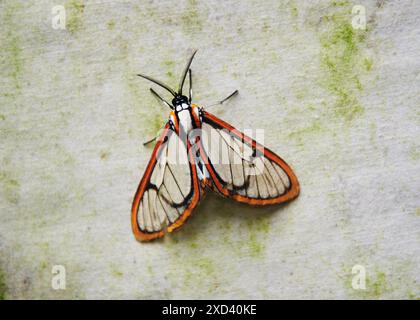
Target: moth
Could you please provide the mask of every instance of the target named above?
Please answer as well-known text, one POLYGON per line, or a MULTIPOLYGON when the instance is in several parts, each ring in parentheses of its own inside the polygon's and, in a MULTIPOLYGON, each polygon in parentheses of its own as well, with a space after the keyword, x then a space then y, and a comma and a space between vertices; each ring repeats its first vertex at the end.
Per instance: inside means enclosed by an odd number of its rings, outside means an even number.
MULTIPOLYGON (((167 90, 173 97, 171 104, 150 87, 151 93, 163 104, 171 109, 169 118, 158 138, 147 142, 157 140, 152 155, 134 197, 131 215, 132 229, 137 241, 147 241, 162 237, 167 232, 171 232, 183 225, 208 188, 221 195, 243 203, 260 206, 282 203, 296 198, 299 193, 299 184, 296 176, 288 164, 276 154, 224 121, 192 102, 192 72, 190 67, 196 52, 195 50, 183 71, 177 92, 161 81, 142 74, 137 75, 167 90), (188 96, 183 94, 183 87, 188 74, 189 88, 188 96)), ((218 103, 223 104, 238 93, 237 89, 226 98, 218 103)))

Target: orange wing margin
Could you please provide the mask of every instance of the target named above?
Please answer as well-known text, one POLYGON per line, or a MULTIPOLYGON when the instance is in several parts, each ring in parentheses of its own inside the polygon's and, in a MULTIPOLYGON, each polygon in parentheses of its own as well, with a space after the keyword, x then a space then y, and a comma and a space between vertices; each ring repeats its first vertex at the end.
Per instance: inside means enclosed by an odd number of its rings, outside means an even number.
POLYGON ((213 115, 203 110, 203 121, 211 126, 214 126, 228 130, 233 136, 255 149, 259 150, 268 159, 274 162, 284 170, 290 180, 290 187, 285 193, 277 197, 268 199, 256 198, 252 198, 238 194, 234 194, 228 189, 223 187, 223 185, 217 176, 214 169, 209 161, 202 145, 200 147, 201 153, 200 153, 204 161, 212 179, 213 184, 211 187, 225 196, 233 199, 239 202, 246 203, 253 205, 264 205, 277 204, 292 200, 298 196, 300 188, 297 178, 290 166, 281 158, 277 155, 254 140, 239 131, 229 124, 213 115))
MULTIPOLYGON (((145 172, 140 182, 132 203, 131 218, 132 229, 136 239, 139 241, 149 241, 154 239, 163 237, 165 233, 164 230, 153 232, 145 232, 140 229, 137 218, 139 206, 149 181, 154 168, 157 162, 157 153, 170 129, 169 123, 167 123, 155 146, 150 160, 148 164, 145 172)), ((187 147, 191 170, 191 173, 193 177, 193 186, 194 190, 192 199, 188 206, 175 222, 167 227, 167 231, 171 232, 182 226, 189 216, 194 208, 198 203, 200 198, 199 185, 192 149, 189 143, 187 147)))

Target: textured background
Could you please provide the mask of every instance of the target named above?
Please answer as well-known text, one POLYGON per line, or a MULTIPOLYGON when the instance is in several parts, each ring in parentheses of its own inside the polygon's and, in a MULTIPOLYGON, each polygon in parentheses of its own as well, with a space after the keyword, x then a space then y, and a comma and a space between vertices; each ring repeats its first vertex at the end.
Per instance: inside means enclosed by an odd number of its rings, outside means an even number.
POLYGON ((1 143, 0 194, 0 298, 80 298, 420 298, 420 147, 420 83, 420 3, 416 1, 154 1, 23 1, 1 0, 0 5, 0 123, 1 143), (200 49, 193 64, 196 104, 211 104, 237 88, 241 94, 227 105, 214 107, 211 112, 239 128, 265 129, 265 144, 292 165, 301 183, 301 197, 285 206, 254 209, 209 193, 184 227, 161 241, 143 245, 135 241, 130 226, 131 201, 152 150, 141 143, 154 136, 170 111, 160 106, 148 92, 150 84, 134 75, 137 71, 152 75, 174 86, 192 48, 200 49), (56 291, 51 288, 52 265, 65 265, 67 273, 67 290, 56 291), (58 3, 66 5, 67 30, 53 30, 51 8, 58 3), (367 30, 353 30, 351 9, 355 3, 366 6, 367 30), (367 270, 367 290, 353 290, 351 268, 358 263, 367 270))

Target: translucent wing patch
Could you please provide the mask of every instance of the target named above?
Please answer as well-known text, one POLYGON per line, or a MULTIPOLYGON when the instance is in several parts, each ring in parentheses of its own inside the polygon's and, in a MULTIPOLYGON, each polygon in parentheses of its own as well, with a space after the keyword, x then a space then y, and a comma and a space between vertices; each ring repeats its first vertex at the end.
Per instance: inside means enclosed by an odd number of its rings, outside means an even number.
POLYGON ((284 202, 295 198, 299 193, 299 186, 296 176, 284 160, 249 137, 240 132, 225 122, 204 111, 202 123, 202 156, 205 160, 213 182, 212 187, 222 194, 238 201, 256 205, 264 205, 284 202))
POLYGON ((182 225, 198 202, 200 193, 198 181, 191 148, 183 143, 175 132, 171 130, 168 124, 167 124, 154 149, 153 154, 138 188, 133 202, 132 211, 132 225, 133 231, 137 239, 141 241, 145 241, 164 236, 165 230, 170 232, 182 225))

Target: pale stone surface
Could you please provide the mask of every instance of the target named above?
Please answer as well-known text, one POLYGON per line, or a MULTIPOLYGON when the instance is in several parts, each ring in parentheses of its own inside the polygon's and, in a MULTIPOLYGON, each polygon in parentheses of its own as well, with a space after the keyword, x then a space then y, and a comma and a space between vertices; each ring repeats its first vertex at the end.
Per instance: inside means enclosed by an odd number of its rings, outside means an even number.
POLYGON ((51 10, 57 1, 4 1, 0 2, 1 83, 0 110, 1 149, 0 196, 0 297, 9 298, 320 298, 419 298, 420 265, 419 138, 420 3, 413 1, 359 1, 366 8, 367 31, 353 30, 351 1, 161 1, 71 0, 66 2, 67 30, 53 30, 51 10), (150 84, 134 75, 140 71, 175 85, 192 48, 200 49, 193 64, 196 102, 202 105, 210 104, 238 88, 241 94, 227 105, 212 108, 212 112, 239 128, 265 129, 265 144, 284 158, 294 169, 301 183, 301 197, 286 206, 263 208, 251 208, 209 193, 183 229, 159 242, 142 244, 135 241, 130 226, 131 200, 152 151, 141 143, 152 137, 167 117, 168 110, 161 108, 149 93, 150 84), (67 272, 67 290, 56 291, 51 288, 52 265, 64 265, 67 272), (352 266, 363 265, 367 273, 366 290, 353 290, 352 285, 352 266))

